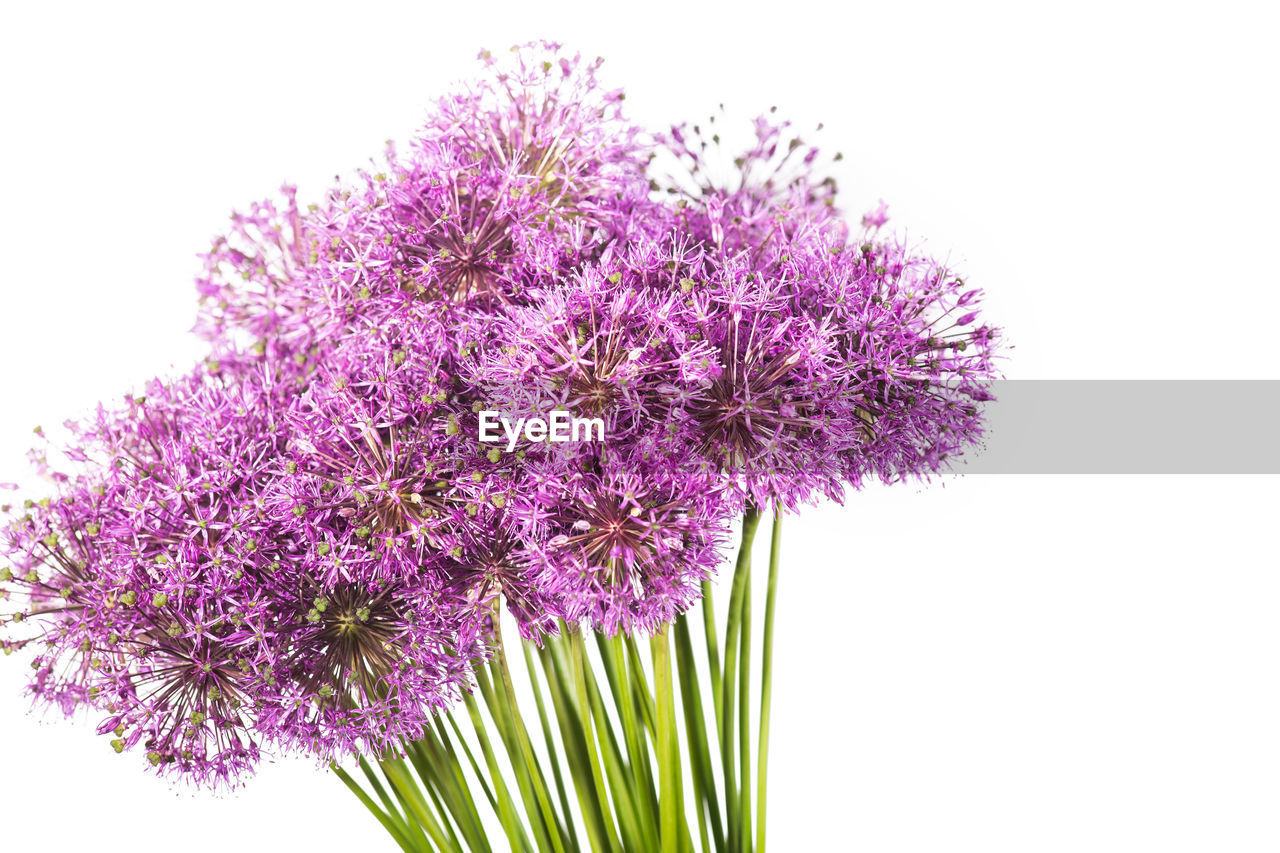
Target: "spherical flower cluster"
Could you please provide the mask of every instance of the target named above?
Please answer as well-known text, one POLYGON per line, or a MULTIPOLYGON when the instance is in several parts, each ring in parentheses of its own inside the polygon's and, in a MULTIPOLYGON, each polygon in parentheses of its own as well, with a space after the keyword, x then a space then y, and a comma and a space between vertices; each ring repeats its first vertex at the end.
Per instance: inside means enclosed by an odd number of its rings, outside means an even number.
POLYGON ((517 50, 505 64, 485 52, 482 81, 438 103, 414 144, 303 210, 292 189, 241 214, 205 256, 198 328, 211 345, 210 358, 184 378, 151 386, 73 427, 72 472, 55 475, 56 496, 17 508, 2 537, 5 650, 32 649, 33 694, 64 709, 95 707, 116 751, 138 749, 152 766, 207 782, 234 781, 269 747, 335 758, 357 751, 379 754, 415 737, 470 684, 470 666, 484 656, 497 607, 506 606, 528 639, 576 622, 610 634, 655 629, 692 605, 715 572, 730 521, 748 507, 792 508, 867 482, 929 476, 978 438, 998 333, 977 321, 978 293, 944 267, 881 235, 883 206, 852 231, 834 206, 835 185, 817 173, 818 150, 790 135, 786 123, 760 118, 750 150, 721 160, 698 128, 648 136, 622 116, 622 96, 597 84, 598 65, 544 43, 517 50), (482 440, 485 415, 497 412, 513 423, 562 411, 598 422, 603 441, 546 442, 527 430, 497 442, 482 440), (656 179, 650 162, 658 152, 686 170, 678 179, 656 179), (734 164, 723 182, 711 177, 721 161, 734 164))

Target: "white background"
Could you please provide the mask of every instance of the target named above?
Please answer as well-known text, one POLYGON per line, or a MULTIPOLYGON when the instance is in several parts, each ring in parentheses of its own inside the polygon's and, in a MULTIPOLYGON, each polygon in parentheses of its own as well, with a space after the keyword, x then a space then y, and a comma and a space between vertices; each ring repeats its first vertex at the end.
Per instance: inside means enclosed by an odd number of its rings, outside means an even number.
MULTIPOLYGON (((0 370, 0 481, 30 482, 21 458, 36 424, 53 424, 200 355, 191 327, 197 258, 231 210, 294 180, 305 201, 380 151, 384 139, 408 140, 430 99, 473 70, 476 50, 547 36, 606 58, 606 80, 627 87, 633 116, 652 123, 704 117, 721 100, 743 118, 777 104, 803 127, 825 120, 828 145, 843 152, 844 205, 855 216, 885 197, 896 227, 959 265, 989 293, 988 317, 1010 330, 1009 378, 1275 378, 1280 213, 1277 18, 1263 3, 944 4, 910 3, 745 6, 512 4, 262 4, 221 2, 148 8, 115 4, 6 4, 0 15, 0 370)), ((1277 851, 1280 847, 1280 568, 1275 551, 1275 477, 966 477, 926 488, 873 488, 788 522, 778 625, 770 826, 775 851, 1277 851)), ((0 660, 0 836, 9 850, 392 849, 377 827, 333 778, 297 761, 279 761, 233 796, 175 793, 111 750, 86 721, 39 723, 20 694, 25 664, 0 660)))

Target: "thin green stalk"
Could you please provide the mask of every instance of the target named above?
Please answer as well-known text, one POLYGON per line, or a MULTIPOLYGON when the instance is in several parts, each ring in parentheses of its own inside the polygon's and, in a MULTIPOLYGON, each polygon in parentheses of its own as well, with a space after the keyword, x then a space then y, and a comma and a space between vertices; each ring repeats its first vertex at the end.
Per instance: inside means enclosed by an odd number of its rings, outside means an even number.
POLYGON ((522 649, 527 673, 537 708, 545 745, 551 766, 562 814, 565 816, 565 824, 569 836, 568 840, 574 850, 580 849, 576 829, 559 758, 559 750, 556 745, 542 693, 538 683, 536 668, 528 642, 523 642, 522 649))
POLYGON ((554 850, 558 853, 566 853, 562 837, 563 829, 558 816, 553 808, 545 780, 520 712, 501 637, 495 626, 495 660, 502 683, 506 701, 504 712, 509 718, 517 740, 527 773, 533 788, 538 807, 554 850))
POLYGON ((361 756, 357 756, 358 765, 368 781, 369 785, 377 796, 389 816, 406 829, 409 825, 406 817, 402 815, 395 802, 387 792, 381 781, 367 760, 361 756))
POLYGON ((441 850, 450 850, 449 840, 433 814, 419 787, 405 766, 402 759, 384 759, 380 763, 383 773, 392 785, 393 791, 401 801, 403 806, 411 813, 419 825, 441 850))
POLYGON ((576 627, 568 633, 569 652, 579 711, 592 780, 610 838, 616 845, 617 833, 612 820, 612 810, 608 807, 609 801, 601 768, 601 763, 591 722, 591 707, 584 668, 586 656, 580 631, 576 627))
POLYGON ((691 770, 697 807, 702 851, 709 851, 708 832, 717 852, 724 851, 724 836, 715 779, 711 764, 710 752, 692 637, 687 614, 683 614, 675 621, 675 648, 682 703, 684 707, 686 732, 689 740, 692 766, 691 770))
POLYGON ((739 736, 740 776, 739 839, 744 849, 749 849, 752 837, 751 752, 751 699, 750 695, 751 643, 751 586, 749 575, 743 594, 742 613, 740 625, 740 650, 739 709, 740 715, 739 736))
POLYGON ((767 585, 761 672, 761 702, 757 778, 757 808, 756 853, 764 853, 766 837, 766 785, 769 739, 772 673, 772 655, 776 589, 780 558, 782 518, 781 508, 775 506, 771 536, 768 580, 767 585))
POLYGON ((568 766, 573 777, 575 791, 591 848, 594 853, 609 853, 620 848, 611 823, 606 823, 607 801, 603 803, 598 799, 593 775, 589 772, 586 741, 581 718, 577 710, 558 653, 559 638, 551 638, 538 652, 561 733, 561 741, 565 749, 568 766))
MULTIPOLYGON (((637 802, 638 793, 635 788, 634 779, 624 757, 606 709, 604 700, 588 657, 582 660, 592 717, 597 730, 601 757, 619 826, 624 849, 653 849, 657 841, 657 827, 650 827, 643 821, 637 802)), ((585 657, 586 651, 584 643, 580 651, 585 657)))
POLYGON ((597 633, 598 643, 615 706, 623 727, 637 808, 641 813, 641 819, 656 838, 658 816, 656 799, 652 795, 654 788, 647 741, 637 718, 637 708, 630 687, 625 645, 619 636, 607 638, 597 633))
POLYGON ((701 604, 712 697, 716 716, 717 736, 721 735, 723 724, 720 660, 711 581, 703 581, 701 604))
POLYGON ((729 827, 729 850, 739 850, 744 847, 741 835, 741 800, 735 767, 734 740, 736 674, 738 665, 739 640, 745 591, 749 583, 751 559, 751 548, 760 515, 752 505, 745 512, 742 524, 742 536, 733 578, 724 645, 725 657, 721 688, 721 709, 723 721, 720 743, 725 800, 729 827))
MULTIPOLYGON (((422 820, 414 812, 407 798, 387 775, 385 769, 380 762, 378 766, 391 786, 391 790, 405 816, 402 825, 409 840, 417 849, 430 850, 435 849, 423 827, 422 820)), ((370 764, 363 757, 358 760, 362 770, 369 780, 371 785, 382 797, 386 797, 386 792, 370 764)))
POLYGON ((435 800, 438 795, 437 807, 451 817, 466 840, 471 853, 491 853, 481 818, 469 790, 467 781, 458 757, 451 749, 447 749, 437 735, 437 730, 434 726, 427 729, 420 740, 411 744, 407 750, 411 763, 435 800))
POLYGON ((533 839, 540 853, 553 853, 551 838, 555 831, 554 827, 547 824, 542 816, 540 803, 532 783, 534 769, 527 766, 515 731, 516 725, 506 701, 505 692, 499 692, 497 685, 502 680, 495 660, 489 664, 493 671, 492 682, 487 668, 479 665, 475 669, 477 682, 507 757, 511 769, 514 774, 528 826, 532 831, 533 839))
POLYGON ((499 818, 513 850, 528 851, 529 842, 517 813, 514 808, 513 801, 505 783, 491 743, 485 729, 478 705, 470 693, 464 692, 462 697, 467 709, 492 781, 499 818))
POLYGON ((331 764, 330 768, 378 821, 406 853, 428 853, 429 848, 416 846, 411 843, 397 820, 394 820, 378 806, 363 788, 342 768, 336 764, 331 764))
POLYGON ((674 692, 668 636, 665 630, 660 630, 651 635, 651 643, 657 711, 655 747, 658 755, 661 853, 679 853, 681 846, 679 824, 683 810, 683 799, 680 792, 681 778, 680 755, 674 704, 674 692))
MULTIPOLYGON (((457 739, 467 758, 474 775, 490 805, 496 814, 498 810, 497 801, 469 745, 452 713, 446 711, 445 716, 453 730, 457 739)), ((449 741, 447 732, 441 728, 442 741, 452 754, 453 748, 449 741)))
POLYGON ((645 725, 651 736, 656 736, 655 722, 656 716, 654 700, 649 688, 644 672, 643 662, 637 645, 634 636, 626 635, 624 639, 630 671, 631 692, 645 725))
POLYGON ((424 789, 441 818, 440 822, 449 838, 452 846, 446 849, 462 851, 463 847, 452 825, 450 817, 450 811, 445 807, 435 786, 427 785, 424 789))

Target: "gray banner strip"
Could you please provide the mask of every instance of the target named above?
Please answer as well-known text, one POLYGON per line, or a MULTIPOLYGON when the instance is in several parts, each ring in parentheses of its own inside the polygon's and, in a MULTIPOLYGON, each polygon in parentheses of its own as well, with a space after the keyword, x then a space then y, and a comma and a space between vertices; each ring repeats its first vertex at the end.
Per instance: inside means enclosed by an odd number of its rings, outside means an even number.
POLYGON ((983 449, 968 451, 954 472, 966 474, 1280 474, 1280 380, 1003 380, 992 385, 996 401, 984 405, 987 428, 983 449))

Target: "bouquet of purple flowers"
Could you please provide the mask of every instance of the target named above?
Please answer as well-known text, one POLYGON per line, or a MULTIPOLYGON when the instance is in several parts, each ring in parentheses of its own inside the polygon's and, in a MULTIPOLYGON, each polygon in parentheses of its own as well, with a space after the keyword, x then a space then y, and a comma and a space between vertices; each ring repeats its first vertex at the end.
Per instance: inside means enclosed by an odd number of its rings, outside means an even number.
POLYGON ((850 227, 814 148, 773 117, 758 118, 748 150, 725 153, 715 122, 649 134, 625 118, 622 94, 597 84, 598 65, 537 43, 500 62, 486 51, 482 79, 437 103, 414 143, 304 208, 291 189, 240 214, 204 257, 198 329, 211 346, 206 362, 73 423, 64 463, 36 454, 54 485, 51 496, 12 507, 0 541, 4 651, 28 650, 35 698, 66 711, 91 707, 114 751, 135 753, 155 771, 213 786, 243 782, 264 752, 308 754, 332 768, 404 850, 763 850, 774 602, 783 514, 874 478, 889 482, 936 473, 979 437, 998 333, 978 320, 979 293, 946 268, 882 233, 884 206, 850 227), (761 646, 752 646, 752 539, 763 514, 773 519, 761 646), (711 587, 732 529, 741 537, 723 620, 714 614, 711 587), (503 619, 517 626, 520 642, 503 641, 503 619))

